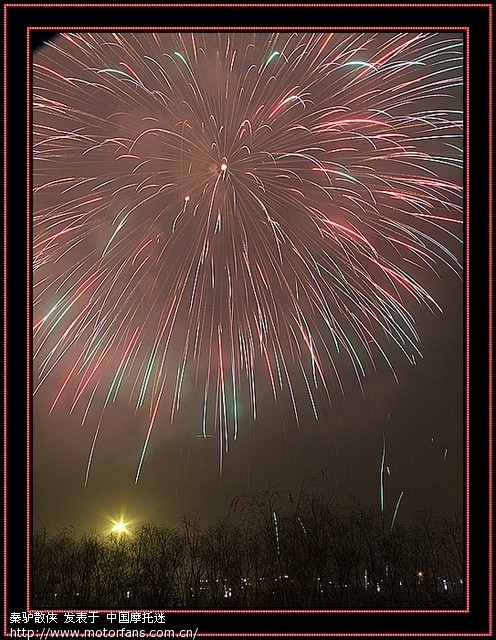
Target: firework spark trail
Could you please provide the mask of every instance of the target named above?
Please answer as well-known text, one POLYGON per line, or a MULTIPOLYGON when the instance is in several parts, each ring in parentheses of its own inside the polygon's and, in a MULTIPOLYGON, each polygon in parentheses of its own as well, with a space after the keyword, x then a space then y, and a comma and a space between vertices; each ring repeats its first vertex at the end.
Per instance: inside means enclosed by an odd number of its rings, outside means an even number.
POLYGON ((394 510, 390 527, 390 531, 392 531, 395 523, 399 508, 402 499, 405 491, 401 491, 395 506, 394 510))
POLYGON ((248 397, 252 420, 257 417, 257 389, 268 384, 276 401, 290 400, 296 422, 305 397, 315 417, 344 387, 340 372, 343 353, 350 361, 358 381, 382 359, 395 374, 390 355, 397 348, 413 361, 420 351, 410 303, 438 306, 419 280, 419 273, 435 273, 440 264, 460 273, 456 251, 462 217, 460 93, 463 61, 462 40, 457 35, 429 33, 82 33, 64 34, 35 54, 33 80, 34 160, 34 340, 38 390, 54 375, 63 378, 52 409, 64 394, 72 394, 72 412, 81 404, 84 422, 95 411, 95 431, 86 480, 107 405, 122 396, 137 410, 147 406, 149 419, 136 477, 138 481, 153 428, 166 405, 173 421, 187 387, 204 400, 198 427, 203 436, 217 432, 220 462, 246 416, 240 410, 242 398, 248 397))

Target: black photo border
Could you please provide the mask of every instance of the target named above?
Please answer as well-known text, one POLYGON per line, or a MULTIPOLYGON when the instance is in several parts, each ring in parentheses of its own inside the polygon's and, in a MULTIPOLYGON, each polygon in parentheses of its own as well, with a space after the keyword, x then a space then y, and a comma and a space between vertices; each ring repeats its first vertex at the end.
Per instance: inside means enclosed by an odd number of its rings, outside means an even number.
MULTIPOLYGON (((44 624, 11 624, 10 615, 15 612, 30 612, 29 595, 30 555, 30 424, 31 363, 30 306, 31 258, 29 212, 30 202, 29 67, 32 48, 52 33, 69 28, 143 28, 160 25, 181 28, 272 28, 293 27, 300 30, 320 28, 378 29, 439 29, 465 32, 467 37, 466 80, 466 255, 465 307, 466 383, 466 490, 468 591, 466 609, 457 611, 380 611, 282 612, 167 611, 168 628, 198 628, 197 637, 265 637, 429 636, 492 636, 492 414, 490 409, 492 396, 492 249, 492 116, 492 5, 459 3, 389 4, 328 3, 270 4, 68 4, 4 4, 4 319, 4 613, 3 634, 11 637, 13 628, 40 630, 44 624)), ((91 627, 95 631, 109 625, 104 611, 91 627)), ((61 616, 59 628, 67 631, 61 616)))

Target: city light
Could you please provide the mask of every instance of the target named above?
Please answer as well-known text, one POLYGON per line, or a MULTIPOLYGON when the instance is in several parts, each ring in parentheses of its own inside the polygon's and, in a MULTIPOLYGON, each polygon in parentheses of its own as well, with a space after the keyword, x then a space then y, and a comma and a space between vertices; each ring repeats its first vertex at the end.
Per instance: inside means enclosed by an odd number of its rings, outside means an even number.
POLYGON ((128 533, 127 524, 121 520, 122 521, 115 522, 111 530, 112 532, 120 534, 128 533))

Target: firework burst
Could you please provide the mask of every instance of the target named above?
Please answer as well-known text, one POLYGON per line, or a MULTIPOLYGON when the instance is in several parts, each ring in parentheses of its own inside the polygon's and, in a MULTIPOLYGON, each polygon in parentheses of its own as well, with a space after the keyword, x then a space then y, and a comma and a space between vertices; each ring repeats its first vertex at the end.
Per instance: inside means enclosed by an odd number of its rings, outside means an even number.
POLYGON ((460 112, 463 54, 460 36, 435 33, 368 33, 126 32, 63 34, 35 54, 33 80, 34 250, 34 355, 37 391, 54 375, 60 382, 52 407, 67 396, 71 411, 79 410, 83 424, 91 416, 96 426, 86 477, 108 406, 121 396, 136 411, 146 408, 149 418, 135 481, 140 475, 150 436, 159 419, 172 422, 184 401, 185 387, 199 399, 198 434, 218 436, 220 462, 242 423, 240 398, 248 404, 252 420, 257 417, 257 391, 268 384, 276 401, 291 402, 293 418, 299 422, 301 402, 309 402, 315 415, 343 386, 339 367, 344 354, 360 380, 381 359, 395 374, 389 354, 400 349, 411 361, 419 351, 411 303, 438 307, 417 274, 446 267, 460 273, 455 249, 462 217, 461 164, 462 125, 460 112))

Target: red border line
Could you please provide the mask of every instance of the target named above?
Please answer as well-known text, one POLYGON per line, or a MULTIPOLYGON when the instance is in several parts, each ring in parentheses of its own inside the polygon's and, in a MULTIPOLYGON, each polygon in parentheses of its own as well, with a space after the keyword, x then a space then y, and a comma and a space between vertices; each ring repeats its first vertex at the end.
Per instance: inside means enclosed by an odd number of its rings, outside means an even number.
MULTIPOLYGON (((165 613, 190 614, 204 614, 208 613, 223 614, 239 613, 244 614, 326 614, 330 613, 349 614, 379 614, 383 613, 404 614, 463 614, 469 612, 469 567, 467 559, 466 594, 466 609, 435 609, 323 609, 252 609, 248 610, 238 609, 210 609, 164 610, 165 613)), ((464 31, 467 37, 466 44, 466 105, 468 121, 468 62, 469 58, 468 37, 468 27, 358 27, 313 27, 298 28, 302 31, 342 31, 346 32, 365 31, 407 31, 414 32, 423 30, 432 31, 464 31)), ((31 151, 29 143, 31 122, 29 116, 30 102, 30 73, 31 53, 29 45, 29 33, 41 28, 27 27, 27 54, 28 58, 27 75, 27 94, 28 116, 27 128, 28 142, 28 155, 31 151)), ((65 26, 51 27, 44 26, 43 30, 49 30, 102 31, 120 30, 125 31, 137 31, 136 27, 94 27, 90 28, 65 26)), ((219 27, 167 27, 163 28, 146 27, 137 29, 141 31, 176 31, 182 29, 189 31, 218 31, 219 27)), ((469 481, 468 454, 469 440, 467 428, 467 437, 466 468, 467 476, 466 497, 467 501, 466 510, 466 539, 468 552, 469 536, 468 522, 469 518, 469 481)), ((293 27, 255 27, 247 30, 280 31, 294 30, 293 27)), ((237 637, 239 634, 205 633, 198 633, 199 636, 226 637, 237 637)), ((339 634, 327 634, 301 633, 302 637, 320 635, 325 636, 340 635, 359 636, 364 634, 359 633, 339 634)), ((242 634, 251 636, 282 637, 289 635, 284 633, 242 634)), ((466 190, 468 194, 468 124, 467 122, 466 145, 466 175, 467 181, 466 190)), ((30 478, 28 469, 27 487, 28 505, 28 524, 30 524, 29 497, 30 478)), ((468 241, 466 247, 467 260, 466 265, 467 271, 466 286, 468 302, 468 241)), ((332 6, 330 5, 262 5, 267 6, 332 6)), ((28 205, 30 204, 30 177, 28 172, 28 205)), ((467 426, 468 428, 468 366, 467 368, 467 426)), ((378 633, 366 635, 389 636, 405 635, 378 633)), ((168 6, 225 6, 223 5, 165 5, 168 6)), ((467 365, 468 361, 468 305, 467 307, 467 365)), ((137 612, 150 612, 154 609, 132 609, 137 612)), ((246 31, 247 27, 232 27, 233 31, 241 30, 246 31)), ((49 609, 55 613, 64 613, 68 610, 49 609)), ((134 5, 94 5, 99 7, 110 6, 136 6, 134 5)), ((30 315, 28 309, 28 345, 30 344, 29 335, 29 326, 30 315)), ((30 6, 74 6, 72 5, 25 5, 30 6)), ((433 637, 433 633, 420 633, 417 635, 433 637)), ((30 544, 28 525, 28 569, 30 544)), ((27 588, 29 605, 29 572, 28 570, 27 588)), ((332 5, 350 8, 357 5, 332 5)), ((468 239, 468 202, 466 230, 468 239)), ((105 613, 114 611, 103 609, 98 613, 105 613)), ((220 29, 231 31, 231 27, 220 27, 220 29)), ((372 6, 398 6, 396 5, 368 5, 372 6)), ((253 7, 254 5, 228 5, 253 7)), ((459 5, 437 5, 441 6, 461 6, 459 5)), ((28 296, 30 291, 28 275, 28 296)), ((138 5, 154 7, 158 5, 138 5)), ((29 437, 28 439, 28 457, 29 455, 29 437)), ((30 397, 28 388, 28 402, 30 397)), ((28 262, 28 274, 30 266, 28 262)), ((28 368, 30 363, 28 357, 28 368)))
MULTIPOLYGON (((466 347, 467 364, 466 371, 466 393, 467 411, 465 421, 467 426, 466 445, 466 540, 467 561, 465 609, 309 609, 252 609, 248 610, 238 609, 184 609, 163 610, 170 614, 202 614, 206 613, 225 614, 239 613, 244 614, 326 614, 330 613, 347 614, 382 614, 386 613, 403 614, 462 614, 469 613, 469 525, 469 449, 468 408, 469 397, 468 370, 468 339, 469 329, 468 300, 469 290, 468 273, 469 269, 468 240, 469 225, 468 220, 468 197, 466 207, 466 298, 467 302, 466 347)), ((298 29, 305 32, 316 30, 323 32, 328 31, 352 32, 359 31, 405 31, 414 32, 423 30, 432 31, 463 31, 466 35, 466 67, 465 71, 466 91, 466 125, 465 144, 466 162, 465 166, 466 182, 466 194, 468 194, 468 166, 468 141, 469 81, 468 77, 469 57, 469 32, 467 27, 354 27, 307 27, 298 29)), ((44 26, 43 30, 67 30, 84 31, 88 29, 93 32, 118 30, 125 31, 177 31, 181 29, 192 31, 220 30, 216 27, 146 27, 137 29, 136 27, 70 27, 66 26, 50 27, 44 26)), ((251 31, 290 31, 292 27, 258 27, 247 29, 251 31)), ((28 27, 28 59, 30 63, 29 33, 42 28, 28 27)), ((30 76, 28 63, 28 109, 30 105, 30 76)), ((56 613, 65 613, 66 609, 37 610, 35 611, 48 611, 56 613)), ((132 609, 137 612, 150 612, 154 609, 132 609)), ((29 146, 30 124, 28 116, 28 154, 30 150, 29 146)), ((233 31, 242 30, 246 32, 247 28, 233 27, 233 31)), ((113 610, 101 609, 98 613, 109 613, 113 610)), ((28 505, 29 503, 29 477, 28 479, 28 505)), ((30 513, 28 507, 28 523, 30 523, 30 513)), ((28 552, 30 548, 30 541, 28 536, 28 552)), ((29 601, 29 578, 27 584, 29 601)), ((231 27, 223 27, 224 30, 231 30, 231 27)), ((28 187, 28 202, 31 200, 28 187)), ((215 637, 222 634, 210 634, 215 637)), ((420 635, 433 636, 429 633, 420 635)), ((350 7, 354 5, 338 5, 350 7)), ((386 635, 379 632, 379 636, 386 635)))
POLYGON ((157 7, 164 8, 187 8, 191 7, 204 8, 284 8, 351 8, 355 7, 382 8, 396 8, 400 7, 415 8, 492 8, 492 4, 488 3, 471 4, 469 3, 427 3, 423 4, 419 3, 404 4, 390 3, 366 3, 362 4, 344 3, 254 3, 190 3, 176 3, 154 4, 143 3, 129 4, 125 3, 108 4, 102 3, 98 4, 72 3, 63 4, 43 3, 38 4, 9 4, 3 5, 7 8, 24 8, 31 7, 36 8, 40 7, 51 8, 113 8, 117 7, 126 8, 153 8, 157 7))
POLYGON ((488 209, 489 243, 488 247, 489 255, 489 290, 488 294, 489 308, 489 334, 488 338, 489 352, 489 364, 488 368, 489 380, 489 403, 488 407, 489 427, 489 453, 488 457, 489 469, 489 580, 488 586, 489 602, 489 627, 492 633, 493 621, 493 548, 491 542, 493 538, 493 487, 492 470, 493 459, 492 455, 493 441, 492 427, 493 423, 493 391, 492 387, 493 373, 493 318, 492 314, 493 306, 493 231, 492 220, 493 190, 492 178, 493 160, 493 71, 492 67, 493 51, 492 5, 489 10, 489 76, 488 80, 489 100, 489 106, 488 135, 489 139, 488 178, 489 185, 488 194, 488 209))

